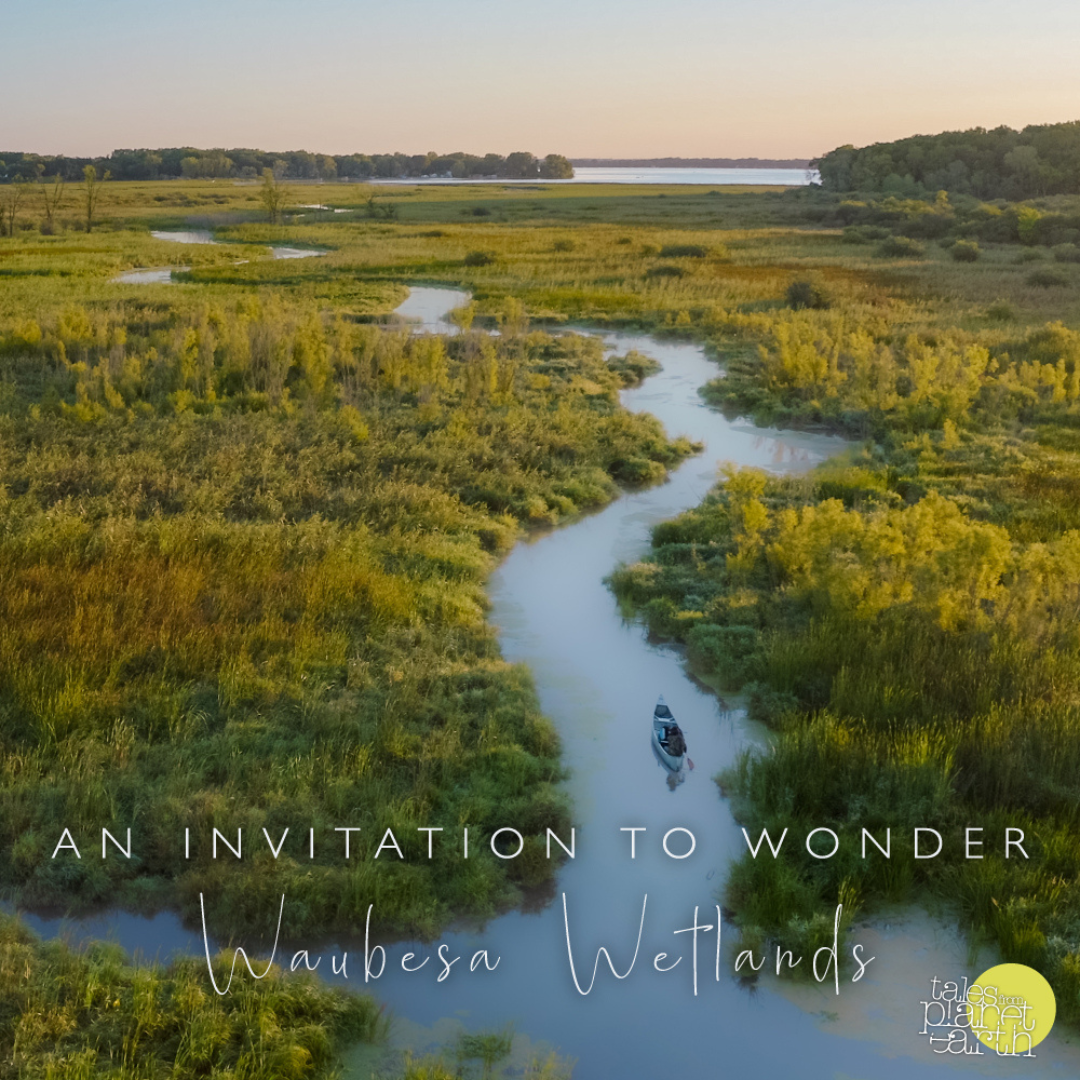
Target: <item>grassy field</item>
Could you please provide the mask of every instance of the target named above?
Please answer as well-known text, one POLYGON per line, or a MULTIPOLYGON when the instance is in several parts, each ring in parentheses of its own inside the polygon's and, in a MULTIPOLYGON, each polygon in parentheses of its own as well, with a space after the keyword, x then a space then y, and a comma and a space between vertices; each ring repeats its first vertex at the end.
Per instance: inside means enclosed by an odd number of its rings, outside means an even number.
POLYGON ((257 186, 191 181, 106 185, 98 226, 80 233, 74 189, 52 234, 41 233, 31 202, 13 236, 0 239, 0 877, 10 898, 53 907, 176 905, 190 916, 202 890, 217 927, 265 931, 287 891, 295 931, 352 927, 371 901, 385 931, 433 934, 455 915, 487 916, 550 880, 543 830, 569 825, 557 736, 538 709, 527 672, 503 663, 483 614, 485 575, 525 528, 554 524, 611 498, 620 484, 652 483, 691 449, 617 407, 616 389, 640 376, 638 361, 608 365, 594 340, 547 332, 564 323, 634 326, 707 342, 728 370, 707 392, 718 405, 788 424, 842 429, 868 441, 850 460, 798 483, 742 474, 656 537, 656 561, 620 572, 615 585, 660 635, 686 641, 701 672, 724 685, 749 685, 755 711, 778 729, 776 753, 749 756, 727 781, 746 820, 902 826, 929 815, 949 831, 975 816, 987 826, 985 862, 944 858, 913 871, 834 862, 736 868, 729 897, 748 936, 816 936, 812 916, 840 896, 852 907, 934 891, 960 900, 965 924, 1051 975, 1068 1016, 1080 1009, 1075 775, 1077 579, 1080 273, 1061 228, 1029 229, 1072 211, 1058 199, 1025 208, 833 197, 806 191, 551 185, 297 186, 284 226, 264 224, 257 186), (458 337, 413 339, 388 317, 410 282, 460 285, 474 292, 458 337), (511 823, 528 834, 521 860, 422 858, 416 828, 431 823, 486 832, 511 823), (264 851, 238 865, 209 858, 209 830, 255 835, 290 836, 278 860, 264 851), (131 825, 138 859, 50 857, 63 826, 94 855, 103 825, 119 836, 131 825), (1010 823, 1027 827, 1032 862, 1006 864, 993 837, 1010 823), (337 826, 360 826, 349 864, 330 843, 308 858, 307 828, 325 837, 337 826), (133 285, 112 281, 123 269, 190 266, 173 284, 133 285), (224 244, 181 246, 152 238, 151 229, 210 227, 224 244), (409 839, 407 862, 370 858, 387 828, 409 839), (269 260, 268 243, 318 248, 320 258, 269 260), (185 859, 183 828, 198 839, 185 859))
MULTIPOLYGON (((523 529, 555 522, 609 500, 619 485, 656 482, 690 447, 668 443, 655 422, 620 411, 615 391, 639 374, 605 364, 596 341, 531 330, 527 310, 506 292, 488 296, 480 309, 503 333, 418 338, 380 320, 404 297, 415 239, 404 226, 347 221, 277 229, 272 239, 339 245, 323 258, 275 263, 253 244, 179 247, 148 235, 145 203, 186 185, 116 187, 109 220, 92 233, 16 233, 0 250, 0 444, 3 462, 0 708, 3 714, 3 838, 0 869, 8 894, 24 903, 65 907, 177 904, 190 915, 203 891, 222 930, 272 927, 281 893, 289 893, 294 932, 353 927, 372 901, 383 929, 433 934, 453 915, 487 916, 551 877, 542 837, 569 824, 556 735, 537 711, 528 673, 502 663, 484 618, 483 582, 492 564, 523 529), (62 829, 96 852, 102 826, 122 837, 130 825, 136 839, 134 860, 51 856, 62 829), (132 286, 111 281, 119 269, 180 259, 193 267, 185 284, 132 286), (418 826, 471 827, 475 857, 462 861, 458 835, 426 865, 418 826), (526 852, 510 864, 482 854, 484 834, 509 823, 527 834, 526 852), (211 829, 233 836, 243 826, 250 848, 240 866, 212 859, 211 829), (388 827, 406 844, 407 861, 372 858, 388 827), (275 839, 291 829, 282 855, 251 851, 264 826, 275 839), (335 827, 360 827, 346 862, 335 827), (308 857, 307 832, 319 834, 317 857, 308 857), (195 838, 187 859, 183 830, 195 838)), ((217 206, 206 183, 193 198, 217 206)), ((266 226, 233 226, 263 240, 266 226)))

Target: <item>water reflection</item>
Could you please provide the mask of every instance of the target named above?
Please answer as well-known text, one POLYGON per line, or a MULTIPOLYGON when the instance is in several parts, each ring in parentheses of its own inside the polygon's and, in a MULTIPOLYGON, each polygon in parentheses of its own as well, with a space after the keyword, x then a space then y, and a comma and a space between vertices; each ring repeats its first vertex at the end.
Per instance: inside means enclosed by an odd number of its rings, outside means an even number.
POLYGON ((664 760, 654 744, 650 738, 650 750, 663 776, 664 782, 669 791, 674 792, 680 784, 685 783, 689 766, 685 765, 675 770, 671 769, 664 760))
POLYGON ((415 332, 453 335, 459 333, 459 328, 448 320, 449 312, 468 303, 472 297, 466 291, 437 287, 412 286, 407 299, 395 309, 395 315, 407 321, 415 332))
MULTIPOLYGON (((190 267, 179 266, 168 268, 138 268, 124 272, 110 279, 114 282, 127 284, 174 283, 173 273, 188 271, 190 267)), ((232 241, 218 241, 209 229, 195 229, 193 230, 152 230, 151 234, 155 239, 183 244, 203 245, 212 244, 226 244, 232 241)), ((269 247, 271 259, 297 259, 327 255, 327 251, 279 245, 273 245, 269 247)), ((241 265, 250 261, 246 259, 235 260, 234 265, 241 265)))
POLYGON ((190 267, 175 267, 173 268, 137 269, 124 272, 113 278, 114 282, 131 284, 172 283, 172 275, 174 271, 186 271, 190 267))
POLYGON ((155 239, 184 244, 211 244, 218 243, 209 229, 196 229, 192 230, 168 231, 152 230, 151 234, 155 239))

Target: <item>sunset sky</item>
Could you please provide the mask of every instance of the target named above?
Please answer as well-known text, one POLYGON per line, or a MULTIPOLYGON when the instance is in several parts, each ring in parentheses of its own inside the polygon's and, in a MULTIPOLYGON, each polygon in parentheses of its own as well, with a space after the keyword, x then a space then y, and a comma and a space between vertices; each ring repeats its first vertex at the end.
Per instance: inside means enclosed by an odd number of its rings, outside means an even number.
POLYGON ((246 146, 336 153, 439 150, 560 152, 572 156, 812 156, 848 141, 859 145, 925 131, 1080 120, 1080 5, 1073 0, 888 0, 667 0, 552 0, 526 4, 509 0, 222 0, 5 0, 3 23, 4 106, 0 112, 0 149, 92 155, 119 147, 246 146))

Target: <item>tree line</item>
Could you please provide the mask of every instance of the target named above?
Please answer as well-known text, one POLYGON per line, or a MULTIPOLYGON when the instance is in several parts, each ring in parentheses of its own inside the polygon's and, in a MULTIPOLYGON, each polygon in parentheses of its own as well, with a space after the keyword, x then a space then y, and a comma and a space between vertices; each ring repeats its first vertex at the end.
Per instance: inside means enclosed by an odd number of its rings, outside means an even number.
POLYGON ((330 155, 299 151, 275 152, 241 148, 208 150, 185 147, 161 149, 119 149, 104 157, 70 157, 63 155, 40 155, 18 151, 0 152, 0 183, 32 178, 39 172, 69 180, 81 179, 87 166, 94 166, 99 174, 108 171, 114 179, 135 181, 187 178, 259 178, 267 168, 282 178, 300 180, 360 180, 442 176, 463 179, 473 177, 572 179, 574 169, 566 157, 554 153, 541 158, 522 150, 505 156, 491 153, 482 156, 464 153, 407 155, 402 153, 330 155))
POLYGON ((1031 125, 1018 132, 1004 125, 990 130, 982 128, 919 136, 858 148, 849 144, 830 151, 811 163, 820 172, 823 188, 834 192, 869 191, 914 195, 941 190, 980 197, 1019 200, 1058 194, 1080 194, 1080 121, 1047 125, 1031 125))

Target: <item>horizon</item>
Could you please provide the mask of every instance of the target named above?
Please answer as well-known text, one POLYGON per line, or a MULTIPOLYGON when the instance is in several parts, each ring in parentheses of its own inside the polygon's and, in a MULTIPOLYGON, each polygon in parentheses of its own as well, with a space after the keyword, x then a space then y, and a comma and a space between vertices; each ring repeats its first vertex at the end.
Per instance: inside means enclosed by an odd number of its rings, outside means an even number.
POLYGON ((767 0, 751 9, 732 1, 678 0, 661 14, 641 0, 594 0, 588 6, 557 0, 540 11, 502 11, 487 0, 461 0, 451 7, 428 0, 403 0, 391 9, 332 0, 237 0, 225 11, 201 0, 166 7, 107 0, 90 10, 73 0, 36 4, 15 0, 6 25, 8 85, 28 88, 4 120, 0 140, 10 148, 44 155, 103 156, 114 149, 149 147, 314 147, 326 154, 397 152, 413 154, 479 144, 481 153, 521 150, 579 158, 745 157, 810 160, 840 145, 885 142, 919 133, 1065 122, 1076 117, 1080 78, 1072 59, 1072 44, 1080 34, 1080 8, 1054 0, 1019 10, 1002 0, 918 0, 906 7, 835 0, 811 14, 793 0, 767 0))
MULTIPOLYGON (((375 150, 361 149, 328 151, 318 147, 302 146, 272 148, 245 143, 215 145, 191 143, 175 143, 170 145, 118 145, 99 153, 71 153, 64 151, 46 151, 12 146, 0 147, 0 155, 7 153, 23 153, 49 159, 53 158, 106 160, 114 154, 187 150, 203 153, 247 151, 257 153, 306 154, 336 156, 359 155, 373 158, 397 155, 415 157, 433 153, 440 157, 462 154, 481 158, 487 153, 509 154, 515 151, 499 150, 495 151, 454 149, 450 150, 375 150)), ((582 163, 587 162, 611 166, 624 162, 656 162, 749 161, 772 164, 776 167, 795 169, 811 166, 820 157, 845 144, 838 144, 812 157, 800 157, 796 155, 775 155, 673 154, 669 155, 625 154, 616 155, 570 154, 563 155, 576 167, 584 168, 595 167, 582 163), (783 163, 799 162, 791 166, 783 163)), ((937 135, 974 130, 989 131, 1005 126, 1019 132, 1030 127, 1044 127, 1080 122, 1080 117, 1058 121, 1036 122, 1020 125, 982 125, 975 128, 951 129, 936 132, 920 131, 898 136, 889 142, 912 138, 929 138, 937 135)), ((874 143, 853 144, 857 149, 887 143, 884 139, 874 143)), ((545 151, 535 155, 541 161, 547 153, 560 153, 556 151, 545 151)), ((519 146, 517 151, 533 152, 519 146)))

